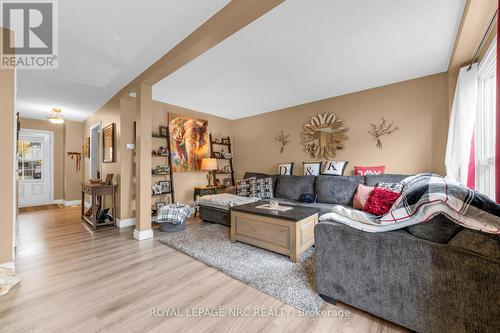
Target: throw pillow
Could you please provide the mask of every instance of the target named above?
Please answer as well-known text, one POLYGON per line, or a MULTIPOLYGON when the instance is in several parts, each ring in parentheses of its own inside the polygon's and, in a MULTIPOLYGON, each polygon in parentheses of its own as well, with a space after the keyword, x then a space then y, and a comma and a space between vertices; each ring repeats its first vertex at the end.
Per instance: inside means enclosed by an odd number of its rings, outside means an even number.
POLYGON ((299 202, 308 203, 315 203, 317 200, 317 195, 314 193, 302 193, 299 198, 299 202))
POLYGON ((311 175, 313 176, 317 176, 320 174, 321 170, 321 166, 322 162, 303 162, 304 175, 307 176, 311 175))
POLYGON ((257 178, 255 177, 250 177, 252 178, 247 178, 240 181, 237 186, 236 193, 238 196, 242 196, 246 197, 250 196, 251 183, 251 180, 255 180, 257 178))
POLYGON ((353 208, 361 210, 363 210, 371 194, 374 189, 374 187, 366 186, 362 184, 359 184, 356 192, 353 199, 353 208))
POLYGON ((367 201, 364 207, 364 211, 379 216, 384 215, 389 212, 394 203, 399 197, 402 194, 393 192, 389 190, 382 188, 376 187, 372 192, 367 201))
POLYGON ((250 182, 250 196, 252 197, 265 198, 270 199, 268 198, 273 198, 273 180, 270 176, 266 178, 256 179, 252 179, 250 182))
POLYGON ((325 166, 325 167, 322 174, 325 175, 337 175, 342 176, 348 163, 348 161, 326 161, 325 166))
POLYGON ((384 188, 393 192, 400 193, 401 193, 404 185, 404 183, 384 183, 382 182, 377 184, 377 187, 384 188))
POLYGON ((355 175, 363 176, 368 175, 380 175, 385 173, 385 166, 370 166, 368 167, 356 166, 354 167, 355 171, 355 175))
POLYGON ((293 162, 289 162, 291 163, 286 163, 278 164, 278 175, 292 175, 293 173, 293 162))

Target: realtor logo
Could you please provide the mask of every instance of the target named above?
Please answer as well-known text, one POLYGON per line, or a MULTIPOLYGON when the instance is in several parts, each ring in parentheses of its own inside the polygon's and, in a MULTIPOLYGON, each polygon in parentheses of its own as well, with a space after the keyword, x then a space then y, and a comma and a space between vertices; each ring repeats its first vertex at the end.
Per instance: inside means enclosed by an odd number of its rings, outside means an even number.
POLYGON ((11 1, 3 1, 1 4, 2 13, 1 18, 1 24, 4 28, 2 38, 0 68, 6 68, 29 69, 57 69, 57 36, 57 19, 56 4, 52 1, 29 2, 11 1))

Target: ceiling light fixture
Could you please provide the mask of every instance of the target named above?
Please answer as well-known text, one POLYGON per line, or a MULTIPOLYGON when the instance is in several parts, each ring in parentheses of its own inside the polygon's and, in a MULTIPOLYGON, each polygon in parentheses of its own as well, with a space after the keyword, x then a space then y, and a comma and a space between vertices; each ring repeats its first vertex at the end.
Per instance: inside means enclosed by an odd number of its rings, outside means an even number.
POLYGON ((48 116, 48 121, 54 124, 63 124, 65 121, 61 111, 61 109, 55 108, 53 108, 51 113, 48 116))

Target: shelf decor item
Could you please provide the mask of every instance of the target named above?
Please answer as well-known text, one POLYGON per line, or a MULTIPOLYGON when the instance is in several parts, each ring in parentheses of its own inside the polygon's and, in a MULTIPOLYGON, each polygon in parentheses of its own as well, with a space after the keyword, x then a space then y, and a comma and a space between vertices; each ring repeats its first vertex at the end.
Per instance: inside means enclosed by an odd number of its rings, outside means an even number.
POLYGON ((303 132, 301 133, 302 141, 301 141, 304 146, 304 151, 308 153, 313 158, 322 158, 335 157, 336 151, 344 149, 344 142, 349 139, 346 134, 349 129, 343 126, 345 121, 337 119, 336 115, 327 112, 311 117, 310 122, 303 126, 303 132))
POLYGON ((168 136, 168 127, 163 125, 160 125, 159 128, 159 136, 166 137, 168 136))
POLYGON ((158 183, 154 183, 152 186, 152 194, 154 195, 158 195, 162 194, 161 187, 158 183))
POLYGON ((169 166, 164 166, 158 165, 160 166, 156 166, 155 171, 156 169, 156 175, 168 175, 169 173, 169 166))
POLYGON ((161 189, 161 192, 162 194, 169 193, 171 189, 170 186, 170 181, 159 181, 158 183, 161 189))

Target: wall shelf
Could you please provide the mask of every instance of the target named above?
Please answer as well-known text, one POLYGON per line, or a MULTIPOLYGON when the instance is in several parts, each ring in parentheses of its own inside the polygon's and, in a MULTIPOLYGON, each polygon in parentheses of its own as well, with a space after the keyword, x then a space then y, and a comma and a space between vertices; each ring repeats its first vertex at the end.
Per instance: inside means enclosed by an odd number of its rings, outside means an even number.
POLYGON ((230 137, 223 138, 228 141, 226 142, 228 143, 214 142, 212 135, 211 133, 209 137, 210 143, 210 149, 212 158, 214 158, 219 161, 220 160, 225 160, 229 161, 230 172, 220 171, 215 171, 214 173, 215 177, 218 175, 230 175, 231 177, 231 183, 234 187, 235 183, 234 174, 233 162, 233 158, 219 157, 215 157, 214 154, 216 152, 222 152, 220 151, 215 151, 214 148, 215 145, 226 147, 227 147, 227 153, 232 154, 231 147, 230 137))

